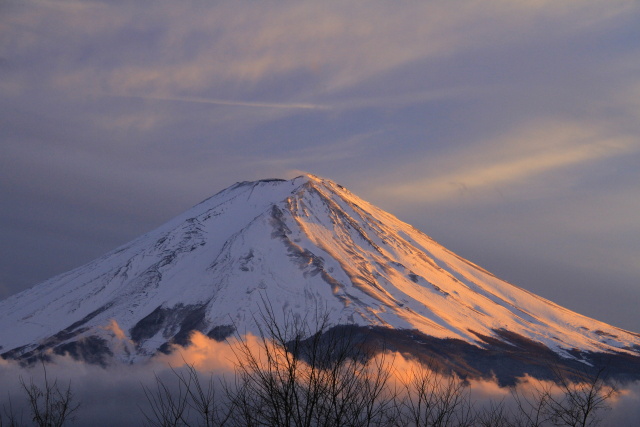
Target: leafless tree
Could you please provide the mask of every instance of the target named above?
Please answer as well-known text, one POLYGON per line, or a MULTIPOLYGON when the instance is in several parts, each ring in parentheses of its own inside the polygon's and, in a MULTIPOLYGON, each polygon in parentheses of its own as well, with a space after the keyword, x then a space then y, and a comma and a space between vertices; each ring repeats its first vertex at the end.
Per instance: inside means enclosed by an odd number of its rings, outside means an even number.
MULTIPOLYGON (((178 381, 177 385, 173 387, 167 382, 155 375, 155 389, 143 385, 143 390, 147 401, 149 405, 149 411, 141 409, 145 419, 145 424, 152 427, 174 427, 184 425, 185 412, 187 408, 187 399, 188 393, 183 387, 182 383, 178 381)), ((189 383, 186 387, 190 387, 189 383)))
POLYGON ((180 370, 171 368, 173 374, 173 381, 164 380, 156 375, 155 389, 143 386, 144 393, 149 406, 147 410, 142 409, 146 425, 153 427, 171 427, 182 426, 223 427, 227 422, 230 415, 230 406, 224 399, 220 403, 216 393, 216 385, 212 374, 206 382, 202 381, 198 372, 194 365, 185 362, 184 368, 180 370))
POLYGON ((604 375, 605 371, 603 367, 594 375, 584 377, 576 381, 570 379, 558 369, 554 370, 556 382, 562 393, 559 397, 551 393, 548 398, 548 405, 551 421, 556 425, 578 427, 597 426, 600 422, 600 411, 610 409, 608 401, 618 393, 616 387, 607 383, 604 375))
POLYGON ((585 376, 581 381, 571 381, 556 368, 556 383, 532 381, 512 389, 511 400, 493 401, 478 408, 474 407, 468 383, 454 374, 440 373, 428 366, 416 364, 397 390, 394 381, 390 381, 393 370, 393 357, 372 347, 364 328, 346 326, 330 327, 327 312, 316 310, 309 318, 299 317, 285 311, 279 318, 266 298, 256 318, 260 339, 255 343, 236 333, 234 349, 236 366, 234 380, 215 382, 212 376, 204 382, 195 367, 186 363, 183 368, 173 370, 173 384, 156 377, 156 389, 144 388, 150 411, 145 417, 149 426, 237 426, 328 427, 339 426, 498 427, 597 426, 599 412, 608 407, 608 401, 615 393, 615 389, 605 383, 601 370, 595 377, 585 376))
POLYGON ((423 427, 448 427, 452 426, 463 427, 473 425, 473 405, 471 401, 469 389, 464 381, 453 374, 449 375, 442 374, 428 366, 418 365, 410 373, 404 384, 405 391, 404 398, 400 403, 402 408, 403 420, 402 424, 423 427))
POLYGON ((550 421, 549 400, 551 395, 552 383, 547 383, 537 382, 533 381, 527 381, 511 389, 511 396, 516 406, 514 411, 512 424, 516 427, 542 427, 548 425, 550 421))
POLYGON ((511 425, 515 427, 535 427, 556 426, 589 427, 597 426, 600 421, 600 415, 602 411, 610 408, 608 402, 617 392, 615 386, 606 382, 603 369, 598 370, 595 375, 585 372, 576 378, 576 374, 571 378, 557 367, 551 367, 555 379, 551 382, 543 382, 529 381, 513 389, 511 394, 516 406, 511 418, 511 425))
POLYGON ((26 383, 21 376, 20 381, 21 385, 27 396, 33 422, 40 427, 60 427, 73 418, 80 405, 79 403, 75 403, 70 383, 68 384, 66 388, 60 389, 56 380, 51 381, 48 377, 45 363, 42 360, 42 364, 44 375, 44 383, 43 387, 36 384, 32 378, 26 383))
POLYGON ((188 373, 180 375, 180 380, 183 385, 187 386, 188 397, 187 403, 193 412, 197 415, 198 425, 206 427, 222 427, 227 424, 231 414, 231 409, 227 401, 224 396, 218 398, 219 394, 216 391, 216 386, 213 375, 209 375, 208 380, 204 384, 199 378, 198 372, 192 363, 184 365, 188 373), (188 387, 189 383, 193 387, 188 387))
POLYGON ((361 345, 366 339, 358 339, 354 328, 329 328, 327 314, 317 311, 311 322, 284 312, 284 322, 278 322, 269 301, 265 299, 256 319, 259 323, 260 339, 258 349, 238 334, 235 349, 236 365, 235 382, 220 381, 221 396, 217 399, 213 377, 206 383, 201 380, 195 366, 187 364, 181 369, 172 369, 173 375, 170 381, 156 376, 155 389, 143 387, 149 406, 144 414, 147 424, 154 427, 231 425, 236 426, 367 426, 390 425, 397 412, 395 394, 389 383, 391 360, 384 354, 375 357, 361 345))
POLYGON ((383 355, 375 358, 363 347, 364 340, 358 339, 354 328, 329 328, 328 315, 317 310, 311 322, 283 312, 284 321, 279 323, 268 300, 264 300, 257 320, 259 325, 261 348, 257 351, 244 340, 237 351, 237 372, 234 402, 237 424, 251 426, 359 426, 388 425, 395 414, 395 393, 389 385, 390 361, 383 355))
POLYGON ((3 405, 2 412, 0 412, 0 427, 20 427, 24 425, 23 421, 22 412, 18 415, 13 407, 13 403, 11 397, 9 393, 7 393, 8 405, 3 405))
POLYGON ((516 425, 513 420, 512 415, 505 407, 505 402, 503 401, 498 402, 490 401, 486 406, 478 409, 475 412, 473 425, 477 427, 515 427, 516 425))

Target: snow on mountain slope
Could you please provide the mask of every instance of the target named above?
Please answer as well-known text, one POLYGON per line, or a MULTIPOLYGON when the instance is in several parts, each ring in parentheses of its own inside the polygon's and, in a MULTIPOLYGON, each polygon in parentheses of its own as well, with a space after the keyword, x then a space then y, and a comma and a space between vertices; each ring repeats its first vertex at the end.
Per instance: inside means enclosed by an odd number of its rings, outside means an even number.
POLYGON ((267 297, 279 315, 284 310, 302 316, 319 306, 328 308, 333 324, 381 325, 393 328, 415 329, 436 338, 457 338, 475 345, 482 345, 481 335, 505 340, 497 331, 509 331, 540 343, 567 357, 571 349, 594 352, 618 352, 638 355, 640 336, 573 312, 508 283, 451 252, 411 226, 363 200, 336 183, 309 174, 289 181, 273 180, 237 183, 199 204, 155 230, 86 265, 0 301, 0 353, 7 357, 22 357, 44 350, 79 353, 89 345, 125 360, 137 360, 154 354, 171 343, 185 344, 192 329, 221 339, 234 329, 256 331, 254 316, 263 298, 267 297))

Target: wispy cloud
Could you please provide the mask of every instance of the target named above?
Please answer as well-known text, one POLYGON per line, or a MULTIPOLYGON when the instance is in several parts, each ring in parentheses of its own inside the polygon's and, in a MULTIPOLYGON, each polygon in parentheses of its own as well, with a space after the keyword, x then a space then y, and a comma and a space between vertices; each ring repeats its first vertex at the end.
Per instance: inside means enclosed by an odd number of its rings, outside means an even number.
POLYGON ((189 97, 154 96, 152 95, 109 95, 111 96, 127 98, 150 99, 148 100, 169 101, 206 104, 226 106, 242 107, 263 108, 290 109, 313 110, 323 110, 330 109, 330 106, 304 103, 288 103, 266 102, 244 101, 239 101, 220 99, 209 98, 189 97))
POLYGON ((377 190, 382 196, 417 201, 442 202, 456 200, 463 196, 479 195, 483 197, 496 194, 497 189, 520 185, 542 176, 632 152, 640 150, 640 141, 634 137, 609 135, 598 129, 573 123, 554 123, 544 122, 518 130, 502 137, 496 141, 481 143, 463 150, 426 160, 412 167, 412 171, 418 178, 403 177, 403 184, 394 184, 383 186, 377 190))
POLYGON ((585 26, 602 26, 628 9, 624 2, 611 1, 604 7, 597 2, 582 2, 580 6, 563 7, 554 2, 469 1, 462 5, 434 2, 415 3, 408 7, 398 8, 385 2, 374 2, 370 4, 335 2, 310 3, 286 2, 271 4, 237 2, 209 4, 205 7, 186 7, 160 1, 152 8, 99 3, 100 7, 81 7, 85 2, 61 2, 65 7, 46 7, 44 2, 28 3, 34 7, 15 13, 7 43, 18 55, 32 54, 51 64, 53 84, 65 89, 102 88, 113 94, 122 89, 140 91, 150 94, 195 92, 207 88, 225 88, 230 83, 243 83, 248 90, 266 79, 304 76, 310 84, 304 89, 310 93, 334 93, 415 62, 454 55, 474 48, 508 44, 538 30, 539 23, 561 21, 563 32, 570 32, 585 26), (68 51, 84 51, 86 55, 68 56, 68 51), (41 36, 51 39, 43 45, 41 36), (74 13, 65 13, 71 6, 74 13), (45 46, 48 50, 34 51, 45 46))

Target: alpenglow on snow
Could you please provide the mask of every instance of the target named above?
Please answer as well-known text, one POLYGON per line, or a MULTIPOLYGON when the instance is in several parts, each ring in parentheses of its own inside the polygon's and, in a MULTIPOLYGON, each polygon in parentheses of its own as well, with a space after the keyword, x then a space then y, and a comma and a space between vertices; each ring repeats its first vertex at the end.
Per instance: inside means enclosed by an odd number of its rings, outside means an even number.
POLYGON ((256 332, 255 314, 266 295, 279 317, 285 312, 302 316, 320 306, 327 309, 332 324, 346 324, 415 332, 424 336, 481 349, 500 343, 517 347, 514 337, 549 350, 563 359, 580 359, 583 354, 612 354, 635 359, 640 353, 640 336, 578 314, 506 282, 474 264, 454 254, 418 230, 365 201, 333 181, 306 174, 291 180, 269 180, 236 183, 154 230, 84 266, 58 276, 0 302, 0 353, 4 358, 27 359, 45 351, 103 362, 105 355, 128 362, 142 360, 178 345, 187 345, 194 329, 220 341, 235 331, 256 332))

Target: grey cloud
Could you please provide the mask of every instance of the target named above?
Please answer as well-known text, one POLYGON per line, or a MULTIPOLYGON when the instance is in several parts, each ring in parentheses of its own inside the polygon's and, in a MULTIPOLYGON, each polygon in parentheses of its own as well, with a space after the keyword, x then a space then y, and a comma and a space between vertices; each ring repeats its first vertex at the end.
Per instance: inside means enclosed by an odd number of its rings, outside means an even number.
MULTIPOLYGON (((57 381, 62 388, 70 385, 76 401, 81 403, 73 424, 78 425, 107 426, 140 426, 144 420, 142 411, 149 413, 149 407, 142 387, 155 387, 156 376, 164 381, 172 393, 176 391, 175 378, 170 366, 162 361, 150 362, 146 364, 130 365, 115 365, 105 368, 74 361, 66 357, 55 357, 55 363, 46 364, 47 376, 50 381, 57 381)), ((0 382, 3 386, 3 392, 0 396, 0 408, 8 406, 9 395, 13 409, 18 414, 22 413, 25 420, 30 416, 20 384, 20 377, 28 383, 32 380, 41 387, 44 382, 42 366, 36 365, 29 368, 20 367, 17 363, 0 361, 0 382)), ((631 383, 619 386, 621 393, 610 402, 613 410, 600 413, 605 425, 627 425, 631 421, 636 420, 639 413, 640 383, 631 383)), ((508 406, 513 404, 509 399, 509 390, 499 388, 495 383, 488 381, 471 381, 471 388, 476 410, 492 401, 497 402, 502 401, 508 406)), ((198 368, 201 380, 205 385, 211 373, 226 374, 226 379, 233 379, 233 374, 227 370, 216 371, 206 368, 198 368)), ((407 369, 406 362, 399 356, 394 359, 401 369, 407 369)), ((173 369, 180 371, 182 366, 173 365, 173 369)))

